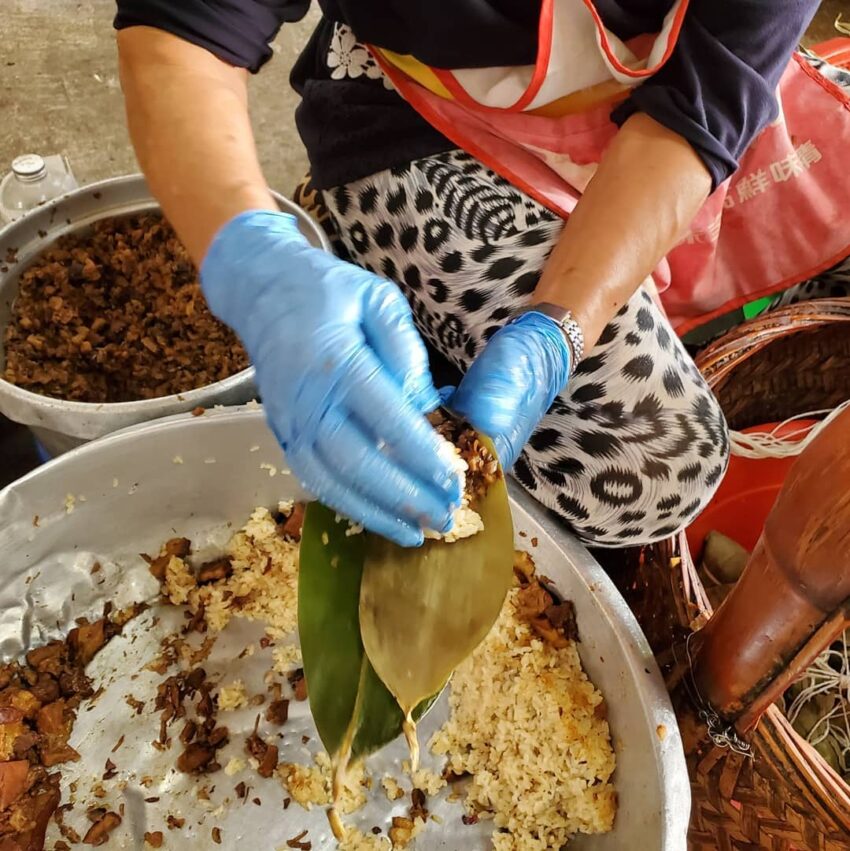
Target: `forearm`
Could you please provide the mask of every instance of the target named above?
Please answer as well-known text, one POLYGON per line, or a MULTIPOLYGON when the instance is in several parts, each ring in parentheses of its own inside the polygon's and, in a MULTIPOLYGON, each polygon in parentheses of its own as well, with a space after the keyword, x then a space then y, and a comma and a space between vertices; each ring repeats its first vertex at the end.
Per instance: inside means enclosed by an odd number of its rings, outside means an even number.
POLYGON ((133 27, 118 33, 120 69, 130 133, 139 161, 152 190, 195 261, 200 264, 217 230, 236 215, 248 209, 277 209, 264 180, 256 154, 247 105, 247 72, 224 63, 205 50, 166 33, 146 27, 133 27))
POLYGON ((615 138, 565 228, 546 265, 532 301, 549 302, 570 309, 583 329, 587 351, 593 346, 606 325, 683 234, 711 190, 711 178, 704 164, 686 141, 647 116, 639 114, 628 120, 615 138))

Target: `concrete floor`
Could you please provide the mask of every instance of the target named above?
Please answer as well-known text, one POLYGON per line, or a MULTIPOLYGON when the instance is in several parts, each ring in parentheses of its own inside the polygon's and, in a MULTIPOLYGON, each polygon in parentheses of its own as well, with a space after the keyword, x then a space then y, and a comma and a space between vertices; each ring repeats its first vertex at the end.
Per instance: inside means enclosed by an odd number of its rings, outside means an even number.
MULTIPOLYGON (((80 182, 87 182, 139 170, 125 128, 123 104, 117 76, 115 39, 112 24, 115 0, 2 0, 3 43, 0 70, 0 175, 7 171, 10 160, 22 152, 66 153, 80 182)), ((270 186, 287 195, 306 169, 306 157, 292 118, 298 96, 288 86, 289 69, 320 15, 316 4, 301 23, 284 27, 273 46, 276 55, 250 83, 252 116, 261 160, 270 186)))

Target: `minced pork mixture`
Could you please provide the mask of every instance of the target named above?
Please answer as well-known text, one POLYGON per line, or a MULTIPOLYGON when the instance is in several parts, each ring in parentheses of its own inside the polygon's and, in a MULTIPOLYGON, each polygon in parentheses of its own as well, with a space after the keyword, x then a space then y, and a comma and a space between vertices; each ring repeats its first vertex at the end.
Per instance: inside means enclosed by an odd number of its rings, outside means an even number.
POLYGON ((95 223, 90 233, 63 235, 23 272, 4 338, 5 358, 4 379, 37 394, 87 403, 125 402, 183 393, 226 378, 248 367, 248 357, 233 332, 212 315, 201 292, 197 270, 170 225, 157 214, 140 214, 120 218, 110 217, 95 223))

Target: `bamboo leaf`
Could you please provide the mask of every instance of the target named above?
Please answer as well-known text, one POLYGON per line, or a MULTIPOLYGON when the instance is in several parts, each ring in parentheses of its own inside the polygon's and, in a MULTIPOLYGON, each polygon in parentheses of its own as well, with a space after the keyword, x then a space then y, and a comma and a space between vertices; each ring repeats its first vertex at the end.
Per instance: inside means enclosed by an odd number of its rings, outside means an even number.
MULTIPOLYGON (((335 512, 318 503, 312 503, 306 509, 302 533, 298 595, 299 632, 310 707, 322 742, 332 757, 349 756, 354 759, 368 755, 394 740, 402 731, 404 717, 396 701, 376 674, 365 654, 360 634, 359 615, 360 590, 367 538, 364 534, 346 536, 348 521, 336 522, 335 512), (350 743, 350 754, 343 753, 350 743)), ((418 718, 431 707, 444 683, 417 708, 414 716, 418 718)))
POLYGON ((450 543, 429 540, 419 549, 403 548, 376 536, 368 536, 360 594, 360 629, 366 652, 376 673, 394 695, 405 714, 444 685, 454 670, 482 641, 497 619, 513 577, 513 527, 506 485, 503 475, 489 490, 477 508, 485 528, 473 536, 450 543))

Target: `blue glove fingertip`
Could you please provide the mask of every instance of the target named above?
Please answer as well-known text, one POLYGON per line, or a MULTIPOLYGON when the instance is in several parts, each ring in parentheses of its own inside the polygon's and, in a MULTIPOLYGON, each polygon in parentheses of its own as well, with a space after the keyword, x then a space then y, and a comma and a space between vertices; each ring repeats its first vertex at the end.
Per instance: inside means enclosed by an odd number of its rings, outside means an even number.
POLYGON ((429 377, 426 384, 413 391, 410 401, 416 410, 423 414, 430 413, 439 407, 442 403, 440 395, 431 382, 429 377))
POLYGON ((406 548, 416 548, 421 547, 424 543, 424 533, 420 530, 416 532, 405 529, 396 537, 394 537, 395 543, 406 548))
POLYGON ((437 390, 439 400, 438 405, 448 406, 457 389, 454 385, 446 385, 437 390))

